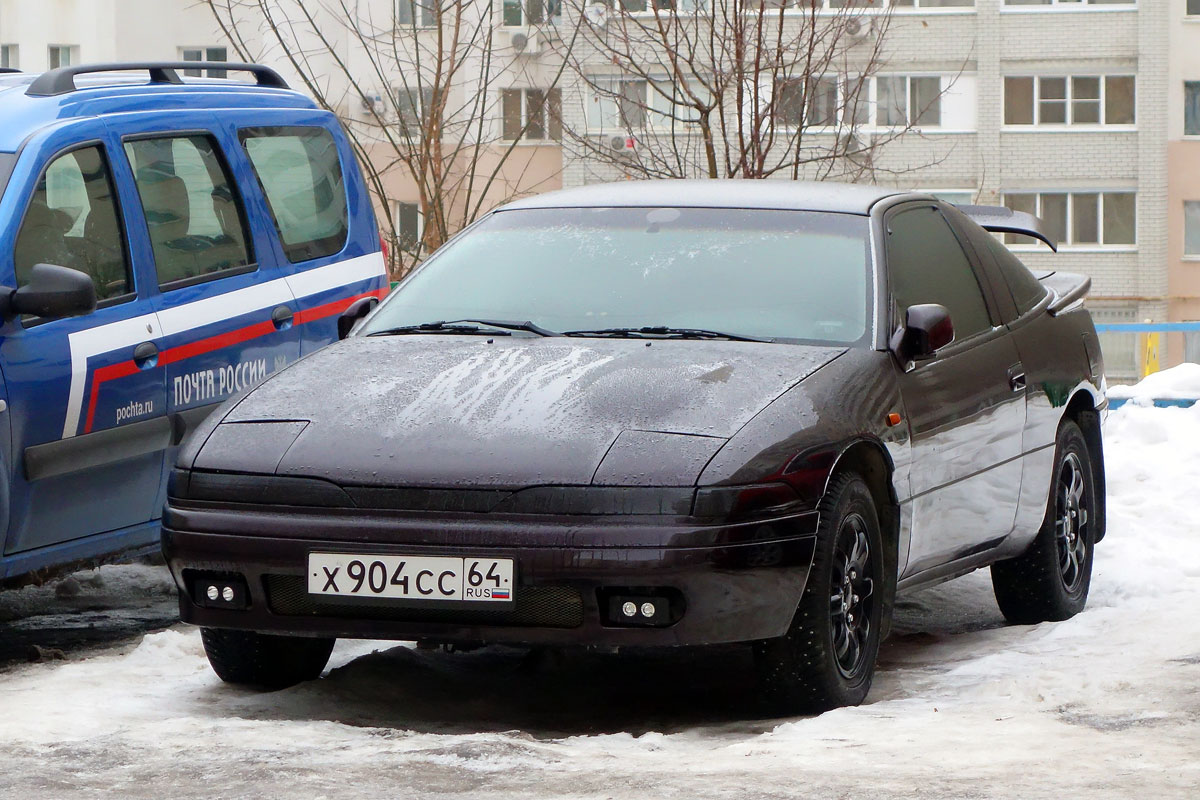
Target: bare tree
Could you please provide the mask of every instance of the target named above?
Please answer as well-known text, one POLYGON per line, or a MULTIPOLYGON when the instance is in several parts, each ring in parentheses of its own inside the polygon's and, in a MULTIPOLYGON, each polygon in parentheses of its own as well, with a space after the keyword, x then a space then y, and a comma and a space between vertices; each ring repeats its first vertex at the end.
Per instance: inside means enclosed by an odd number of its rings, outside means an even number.
MULTIPOLYGON (((562 75, 562 64, 549 70, 525 57, 510 41, 497 35, 494 3, 477 0, 204 0, 241 60, 286 62, 319 104, 341 116, 392 238, 392 273, 397 277, 493 206, 546 187, 546 172, 533 173, 536 148, 517 147, 522 138, 547 139, 547 115, 558 117, 557 109, 547 108, 558 96, 550 90, 562 75), (414 185, 424 226, 418 241, 400 239, 390 188, 398 174, 414 185), (533 82, 544 88, 525 97, 526 108, 516 124, 502 118, 503 87, 533 82)), ((555 26, 554 36, 569 35, 555 26)), ((540 8, 544 0, 526 0, 540 8)), ((551 21, 539 14, 543 28, 551 21)))
POLYGON ((892 16, 867 0, 826 5, 820 0, 566 0, 582 26, 577 46, 561 51, 573 83, 581 89, 570 98, 574 112, 563 141, 573 157, 603 164, 632 177, 872 179, 884 170, 876 156, 882 147, 936 116, 944 89, 937 78, 876 77, 885 61, 884 45, 892 16))

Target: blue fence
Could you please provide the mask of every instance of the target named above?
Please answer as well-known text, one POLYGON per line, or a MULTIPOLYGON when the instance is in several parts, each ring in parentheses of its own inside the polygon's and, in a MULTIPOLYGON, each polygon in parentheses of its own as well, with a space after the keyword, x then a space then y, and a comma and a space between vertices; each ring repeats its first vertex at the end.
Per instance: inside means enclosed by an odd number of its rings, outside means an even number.
MULTIPOLYGON (((1159 370, 1159 351, 1162 335, 1169 333, 1184 333, 1186 339, 1194 340, 1185 342, 1184 360, 1200 361, 1200 353, 1194 352, 1200 339, 1200 322, 1170 322, 1166 323, 1096 323, 1096 331, 1101 334, 1108 334, 1111 343, 1113 334, 1132 335, 1138 337, 1132 349, 1137 359, 1138 374, 1144 375, 1159 370)), ((1196 398, 1154 398, 1155 407, 1191 407, 1198 402, 1196 398)), ((1109 407, 1115 409, 1125 404, 1127 400, 1123 398, 1109 398, 1109 407)))

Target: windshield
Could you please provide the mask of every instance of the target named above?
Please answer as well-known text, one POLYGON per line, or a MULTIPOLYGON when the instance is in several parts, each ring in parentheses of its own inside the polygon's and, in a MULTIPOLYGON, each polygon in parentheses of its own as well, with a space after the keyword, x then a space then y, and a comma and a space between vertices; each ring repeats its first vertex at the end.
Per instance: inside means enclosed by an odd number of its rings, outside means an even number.
POLYGON ((846 214, 766 210, 682 208, 586 208, 517 210, 496 213, 437 253, 397 289, 364 329, 364 334, 440 320, 525 320, 558 332, 653 327, 701 329, 748 337, 846 344, 863 342, 868 332, 870 271, 867 217, 846 214))

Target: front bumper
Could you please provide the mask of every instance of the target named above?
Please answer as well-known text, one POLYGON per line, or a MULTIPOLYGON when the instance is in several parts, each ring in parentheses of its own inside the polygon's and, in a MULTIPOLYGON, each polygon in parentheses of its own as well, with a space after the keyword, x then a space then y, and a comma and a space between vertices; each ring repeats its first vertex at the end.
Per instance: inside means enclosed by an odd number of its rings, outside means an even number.
POLYGON ((326 509, 252 510, 199 506, 169 506, 163 522, 162 549, 179 588, 182 621, 203 626, 288 634, 381 639, 557 645, 668 646, 742 642, 781 636, 787 631, 804 589, 815 548, 816 512, 734 526, 696 526, 677 519, 547 517, 480 519, 478 515, 363 514, 326 509), (466 604, 417 605, 410 602, 369 598, 330 599, 306 593, 307 556, 311 551, 502 557, 515 560, 514 604, 507 608, 466 604), (606 621, 605 599, 610 592, 655 589, 680 601, 674 621, 661 627, 622 627, 606 621), (249 604, 245 609, 205 607, 193 595, 196 572, 243 576, 249 604))

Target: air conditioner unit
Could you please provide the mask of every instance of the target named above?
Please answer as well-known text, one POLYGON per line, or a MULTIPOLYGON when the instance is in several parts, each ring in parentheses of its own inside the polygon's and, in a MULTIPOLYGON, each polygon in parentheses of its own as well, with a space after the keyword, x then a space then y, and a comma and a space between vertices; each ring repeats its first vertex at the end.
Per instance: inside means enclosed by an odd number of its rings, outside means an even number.
POLYGON ((385 110, 384 98, 378 94, 367 94, 361 98, 361 105, 363 113, 368 114, 372 113, 379 115, 383 114, 385 110))
POLYGON ((614 135, 606 138, 601 142, 603 146, 617 156, 632 158, 635 154, 638 144, 636 138, 630 135, 614 135))
POLYGON ((517 55, 530 56, 539 54, 543 45, 542 36, 533 29, 525 28, 509 32, 509 46, 517 55))
POLYGON ((874 19, 859 15, 848 18, 844 24, 844 31, 849 38, 856 41, 866 39, 872 36, 875 32, 874 19))

